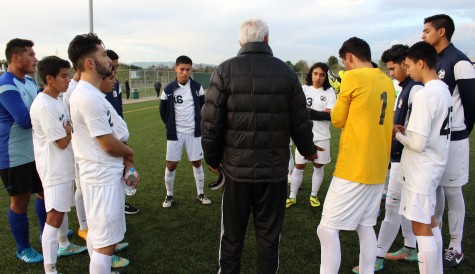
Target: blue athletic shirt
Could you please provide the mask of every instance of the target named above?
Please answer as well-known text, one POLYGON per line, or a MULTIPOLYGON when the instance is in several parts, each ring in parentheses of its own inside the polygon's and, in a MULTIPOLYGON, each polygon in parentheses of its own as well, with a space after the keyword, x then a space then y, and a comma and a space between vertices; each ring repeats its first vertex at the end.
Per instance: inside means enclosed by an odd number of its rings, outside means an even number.
POLYGON ((32 137, 32 127, 29 112, 32 103, 38 93, 39 89, 35 81, 31 78, 27 76, 23 79, 19 79, 9 72, 5 72, 0 77, 0 170, 14 167, 34 161, 34 157, 32 137))

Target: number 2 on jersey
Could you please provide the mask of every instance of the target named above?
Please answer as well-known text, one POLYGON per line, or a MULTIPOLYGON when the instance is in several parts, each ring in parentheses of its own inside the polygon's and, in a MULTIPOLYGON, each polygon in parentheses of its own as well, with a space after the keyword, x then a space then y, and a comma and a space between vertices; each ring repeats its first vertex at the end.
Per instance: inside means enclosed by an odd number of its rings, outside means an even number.
POLYGON ((387 106, 387 92, 385 91, 383 91, 380 96, 380 98, 383 102, 381 112, 379 123, 381 125, 385 124, 384 123, 385 114, 387 106))

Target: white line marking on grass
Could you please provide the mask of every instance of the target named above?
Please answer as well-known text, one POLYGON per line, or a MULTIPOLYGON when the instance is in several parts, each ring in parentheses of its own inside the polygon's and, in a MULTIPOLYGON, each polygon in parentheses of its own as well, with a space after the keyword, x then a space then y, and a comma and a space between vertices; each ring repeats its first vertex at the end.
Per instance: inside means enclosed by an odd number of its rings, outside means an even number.
POLYGON ((154 107, 150 107, 138 109, 134 110, 126 111, 122 112, 124 113, 136 112, 139 111, 153 108, 157 108, 155 105, 154 107))

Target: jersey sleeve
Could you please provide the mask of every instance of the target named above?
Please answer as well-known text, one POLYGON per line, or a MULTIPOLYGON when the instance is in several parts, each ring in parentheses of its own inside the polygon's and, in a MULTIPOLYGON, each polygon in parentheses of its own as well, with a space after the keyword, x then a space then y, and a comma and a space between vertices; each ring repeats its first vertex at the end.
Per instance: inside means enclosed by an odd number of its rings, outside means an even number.
POLYGON ((331 112, 331 121, 333 125, 337 128, 342 128, 345 126, 349 111, 350 105, 352 100, 353 94, 357 88, 357 81, 354 75, 350 71, 345 74, 344 78, 342 81, 339 94, 334 107, 331 112))
POLYGON ((419 92, 414 97, 412 104, 412 110, 409 119, 408 125, 406 130, 419 134, 423 136, 428 136, 430 132, 431 128, 432 118, 433 114, 431 113, 431 109, 427 101, 425 96, 419 92))
POLYGON ((470 134, 474 126, 475 120, 475 68, 469 62, 464 60, 465 61, 459 61, 454 67, 454 76, 457 83, 462 105, 463 105, 465 122, 467 129, 468 133, 470 134))
POLYGON ((336 94, 333 88, 329 88, 329 96, 327 106, 328 109, 333 109, 336 103, 336 94))
POLYGON ((56 111, 55 107, 49 106, 43 106, 40 111, 42 116, 38 118, 43 129, 46 137, 47 142, 54 142, 63 138, 67 136, 64 126, 65 119, 68 119, 64 115, 56 111))
MULTIPOLYGON (((28 129, 32 127, 30 117, 29 111, 22 99, 17 89, 9 89, 4 91, 0 90, 0 103, 7 111, 11 115, 13 119, 20 127, 24 129, 28 129)), ((2 89, 6 87, 6 85, 1 87, 2 89)))
POLYGON ((105 135, 112 134, 112 128, 113 124, 110 111, 104 103, 100 99, 95 96, 90 95, 85 97, 80 103, 80 107, 83 111, 82 112, 85 123, 90 133, 91 137, 96 137, 105 135))

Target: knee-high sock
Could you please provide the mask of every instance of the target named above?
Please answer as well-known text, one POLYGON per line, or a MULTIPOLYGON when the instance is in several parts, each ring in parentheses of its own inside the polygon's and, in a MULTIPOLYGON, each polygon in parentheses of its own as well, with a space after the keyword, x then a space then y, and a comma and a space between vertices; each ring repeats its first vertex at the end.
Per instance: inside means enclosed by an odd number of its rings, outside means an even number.
POLYGON ((359 273, 363 274, 366 273, 374 273, 374 265, 376 260, 377 242, 375 233, 373 227, 369 226, 364 226, 358 225, 356 230, 358 234, 360 244, 359 265, 359 273))
POLYGON ((50 266, 56 264, 57 260, 58 241, 57 240, 58 228, 56 228, 48 224, 46 224, 42 236, 42 248, 44 260, 44 265, 46 274, 51 269, 47 266, 50 266))
POLYGON ((164 177, 167 193, 167 195, 169 195, 173 196, 173 190, 174 182, 176 171, 169 171, 168 168, 166 168, 165 173, 165 177, 164 177))
POLYGON ((18 214, 9 209, 8 212, 8 219, 12 233, 17 245, 17 251, 20 253, 25 249, 30 247, 29 240, 29 224, 28 219, 26 213, 18 214))
POLYGON ((390 169, 388 169, 387 172, 384 185, 383 194, 387 194, 388 190, 388 186, 390 177, 390 169))
POLYGON ((416 249, 416 237, 412 229, 412 222, 403 216, 401 216, 401 224, 402 234, 404 238, 404 245, 407 247, 416 249))
POLYGON ((91 258, 89 270, 90 270, 90 274, 100 274, 109 273, 111 272, 112 256, 105 255, 94 251, 91 258))
POLYGON ((323 166, 319 168, 314 167, 314 171, 312 177, 312 185, 311 196, 317 196, 318 192, 323 181, 324 175, 324 168, 323 166))
POLYGON ((69 225, 68 218, 68 214, 66 213, 65 212, 62 223, 58 230, 57 237, 59 247, 64 248, 68 246, 69 246, 70 243, 67 236, 68 228, 68 223, 69 225))
POLYGON ((46 221, 47 214, 46 213, 45 204, 44 199, 40 199, 39 197, 36 197, 35 204, 35 211, 39 222, 40 230, 40 234, 42 234, 46 221))
MULTIPOLYGON (((421 274, 439 274, 443 272, 437 272, 437 268, 438 262, 437 262, 440 256, 437 253, 437 246, 436 241, 434 236, 416 236, 419 249, 418 257, 419 263, 419 270, 421 274)), ((440 258, 440 262, 441 260, 443 258, 440 258)))
POLYGON ((465 204, 462 192, 461 187, 444 187, 444 190, 448 205, 448 220, 449 230, 451 237, 449 246, 461 253, 462 249, 461 243, 462 243, 464 223, 465 217, 465 204))
POLYGON ((204 174, 202 166, 201 166, 197 168, 195 167, 193 167, 193 172, 196 184, 197 194, 199 195, 205 193, 203 192, 204 184, 204 174))
POLYGON ((320 242, 321 248, 321 257, 320 274, 336 274, 338 273, 341 261, 341 250, 339 236, 339 231, 335 229, 330 228, 319 225, 317 229, 317 234, 320 242))
POLYGON ((75 199, 77 216, 79 224, 79 228, 80 230, 84 230, 88 228, 85 210, 84 205, 84 201, 82 191, 80 187, 76 189, 75 195, 75 199))
POLYGON ((290 147, 290 151, 289 164, 289 178, 290 180, 290 175, 292 175, 294 169, 294 165, 295 165, 294 159, 292 155, 292 147, 290 147))
POLYGON ((444 188, 443 186, 439 186, 436 191, 436 205, 435 209, 434 216, 438 224, 441 226, 443 222, 442 217, 443 219, 443 215, 445 208, 445 197, 444 188))
POLYGON ((432 228, 432 232, 436 242, 437 250, 437 254, 439 257, 437 261, 438 262, 437 267, 437 273, 442 273, 443 271, 442 256, 443 248, 443 244, 441 230, 439 226, 432 228))
POLYGON ((292 198, 296 198, 298 191, 302 183, 303 175, 304 170, 295 168, 292 174, 291 184, 290 189, 290 193, 289 197, 292 198))
POLYGON ((386 211, 384 220, 382 221, 381 226, 379 232, 377 246, 377 256, 384 258, 386 254, 390 248, 396 237, 398 233, 401 223, 401 216, 398 210, 399 208, 393 205, 386 203, 385 206, 386 211))

